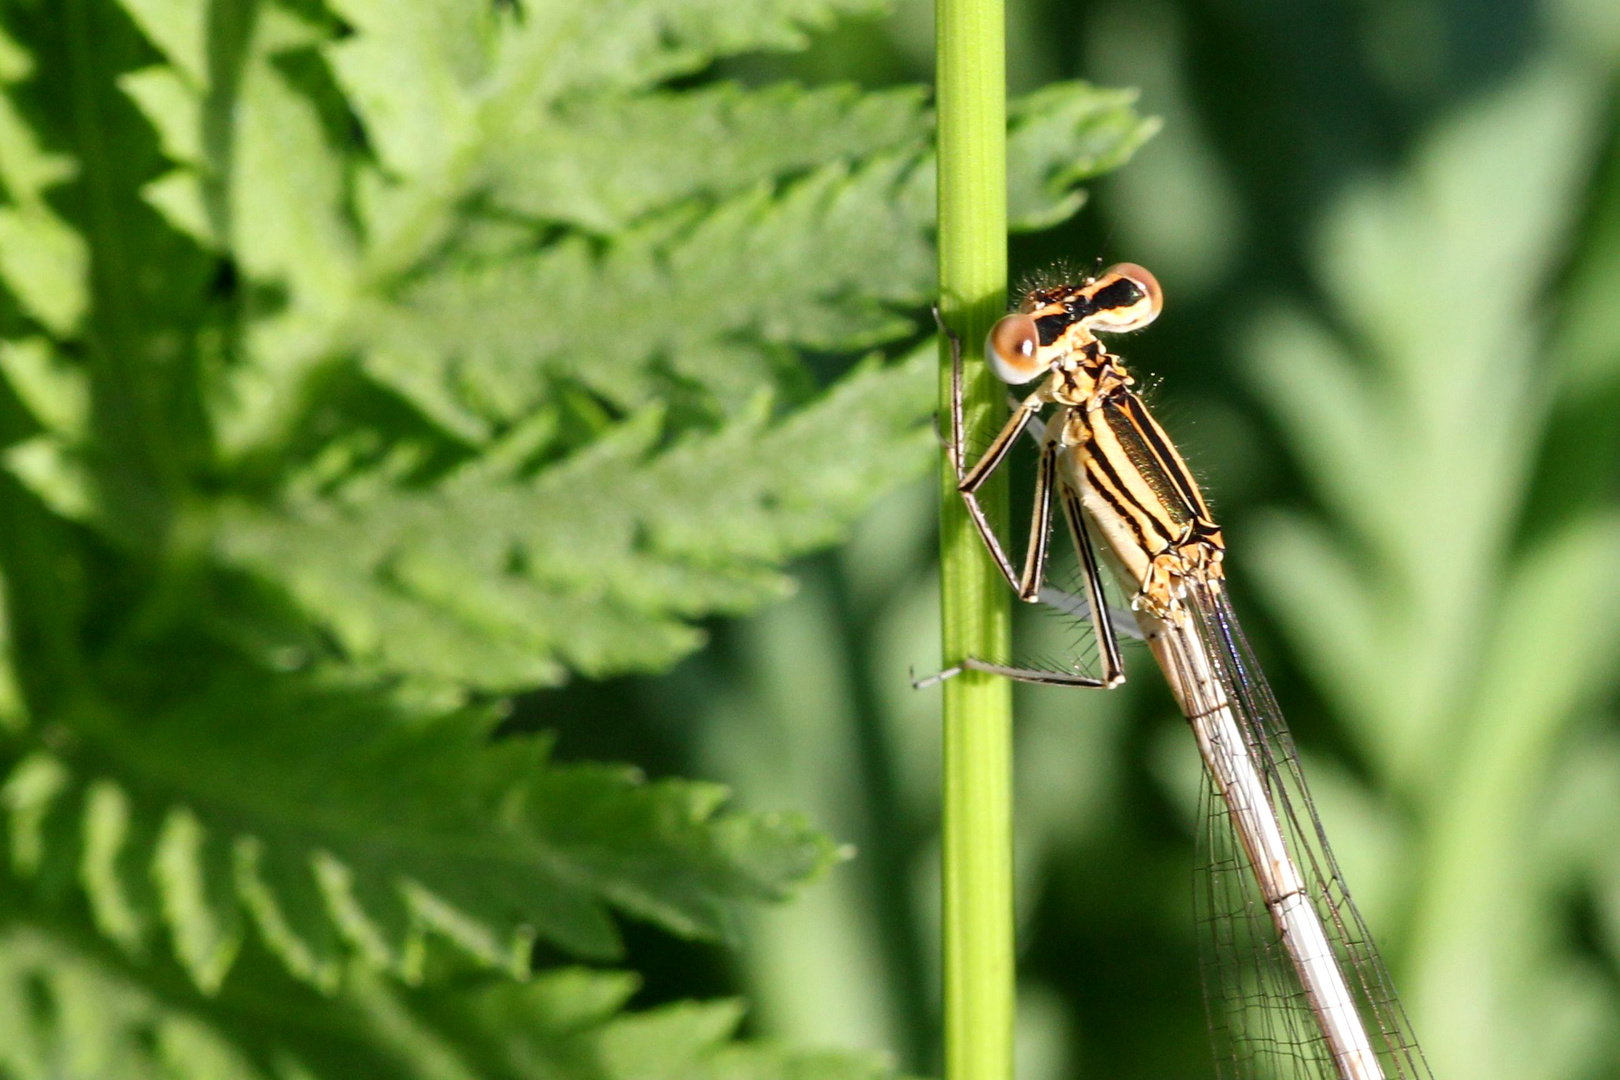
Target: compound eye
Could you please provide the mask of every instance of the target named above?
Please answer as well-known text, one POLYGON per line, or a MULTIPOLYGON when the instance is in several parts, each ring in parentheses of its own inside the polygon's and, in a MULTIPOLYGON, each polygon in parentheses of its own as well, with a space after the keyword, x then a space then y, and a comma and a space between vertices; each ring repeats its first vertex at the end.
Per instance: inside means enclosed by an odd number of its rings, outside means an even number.
POLYGON ((1150 272, 1137 264, 1122 263, 1110 267, 1099 275, 1093 297, 1098 307, 1087 320, 1091 328, 1108 332, 1124 332, 1143 328, 1155 320, 1162 309, 1163 297, 1160 285, 1150 272))
POLYGON ((1026 313, 1014 313, 1004 317, 995 324, 986 340, 985 353, 987 362, 997 376, 1004 382, 1014 385, 1026 383, 1044 372, 1046 366, 1038 360, 1039 338, 1034 318, 1026 313))

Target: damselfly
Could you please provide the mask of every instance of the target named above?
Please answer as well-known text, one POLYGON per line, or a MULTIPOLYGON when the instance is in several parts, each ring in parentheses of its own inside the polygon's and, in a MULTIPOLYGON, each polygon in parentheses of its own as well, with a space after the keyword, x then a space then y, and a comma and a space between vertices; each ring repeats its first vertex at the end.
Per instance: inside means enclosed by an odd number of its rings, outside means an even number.
POLYGON ((1131 593, 1134 618, 1194 733, 1206 768, 1200 846, 1208 870, 1199 890, 1203 974, 1219 1075, 1230 1080, 1433 1080, 1384 965, 1340 874, 1301 773, 1291 736, 1231 609, 1223 576, 1224 539, 1184 461, 1137 395, 1123 362, 1095 335, 1141 329, 1158 316, 1163 300, 1156 278, 1139 266, 1123 263, 1081 282, 1034 290, 989 333, 985 358, 998 377, 1012 386, 1040 380, 979 459, 969 464, 963 438, 961 351, 956 340, 950 453, 966 507, 998 568, 1022 599, 1089 615, 1098 646, 1100 671, 1027 669, 991 658, 962 657, 946 678, 967 668, 1038 683, 1110 689, 1124 681, 1124 669, 1089 530, 1094 523, 1121 583, 1131 593), (1039 444, 1031 527, 1022 568, 1016 570, 978 503, 977 493, 1027 429, 1039 444), (1057 591, 1045 584, 1054 501, 1080 561, 1078 594, 1057 591))

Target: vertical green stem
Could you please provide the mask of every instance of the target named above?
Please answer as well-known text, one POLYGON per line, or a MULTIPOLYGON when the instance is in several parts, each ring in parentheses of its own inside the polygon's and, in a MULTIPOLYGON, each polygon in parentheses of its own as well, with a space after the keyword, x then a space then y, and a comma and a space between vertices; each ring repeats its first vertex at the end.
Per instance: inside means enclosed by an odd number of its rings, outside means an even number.
MULTIPOLYGON (((1007 681, 970 672, 944 683, 943 925, 946 1080, 1012 1080, 1014 987, 1011 803, 1011 696, 1007 681)), ((1005 411, 1000 388, 979 358, 979 344, 1006 301, 1005 57, 1003 0, 937 0, 937 94, 939 118, 939 264, 941 305, 946 324, 962 339, 968 358, 964 390, 967 443, 984 446, 1005 411)), ((1010 596, 965 513, 949 467, 944 470, 941 517, 943 654, 948 664, 966 655, 1003 658, 1008 650, 1010 596)), ((1005 489, 998 482, 979 495, 993 522, 1006 517, 1005 489)), ((951 415, 951 366, 949 348, 943 348, 940 416, 951 415)))

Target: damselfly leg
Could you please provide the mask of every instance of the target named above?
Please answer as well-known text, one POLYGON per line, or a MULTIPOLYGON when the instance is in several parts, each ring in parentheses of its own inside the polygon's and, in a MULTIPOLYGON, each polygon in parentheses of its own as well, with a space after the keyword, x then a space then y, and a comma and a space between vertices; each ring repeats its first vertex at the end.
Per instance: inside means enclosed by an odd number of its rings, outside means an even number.
POLYGON ((1103 591, 1100 569, 1087 527, 1080 497, 1065 480, 1060 478, 1064 514, 1071 540, 1081 561, 1087 602, 1100 648, 1103 668, 1100 682, 1103 688, 1112 688, 1125 682, 1125 674, 1114 623, 1109 613, 1103 591))
POLYGON ((1099 676, 1002 664, 970 656, 930 678, 912 681, 920 689, 971 669, 1035 684, 1111 689, 1123 683, 1125 677, 1116 632, 1106 604, 1099 566, 1089 538, 1078 495, 1061 475, 1058 456, 1063 452, 1055 433, 1062 431, 1066 410, 1051 424, 1042 438, 1031 524, 1023 571, 1017 574, 976 498, 977 491, 1004 462, 1019 436, 1051 400, 1044 385, 1019 403, 990 447, 971 468, 966 467, 965 427, 962 394, 962 353, 960 339, 943 325, 936 309, 935 316, 952 349, 952 419, 949 455, 957 475, 959 492, 982 541, 1006 580, 1024 601, 1052 600, 1051 590, 1043 588, 1054 497, 1061 501, 1068 534, 1082 566, 1082 596, 1099 642, 1102 669, 1099 676))
MULTIPOLYGON (((1025 579, 1033 566, 1038 579, 1039 566, 1034 565, 1033 550, 1026 558, 1025 575, 1018 574, 985 515, 976 493, 1004 462, 1019 436, 1047 402, 1043 387, 1022 400, 984 454, 969 468, 966 463, 965 426, 962 388, 963 362, 961 339, 945 326, 936 308, 935 317, 941 333, 946 336, 952 350, 952 413, 950 458, 957 476, 957 490, 962 496, 970 517, 997 566, 1010 585, 1023 599, 1032 600, 1039 591, 1038 580, 1032 593, 1026 592, 1025 579)), ((1032 533, 1029 543, 1032 550, 1043 542, 1044 528, 1032 533)))

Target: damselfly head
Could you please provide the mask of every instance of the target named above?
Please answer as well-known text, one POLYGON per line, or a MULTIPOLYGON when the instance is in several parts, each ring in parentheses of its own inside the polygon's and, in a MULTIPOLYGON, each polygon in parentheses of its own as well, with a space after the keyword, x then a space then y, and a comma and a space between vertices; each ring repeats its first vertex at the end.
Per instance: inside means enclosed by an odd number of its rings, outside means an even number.
POLYGON ((1080 283, 1033 289, 1025 295, 1017 311, 996 323, 986 341, 985 358, 998 377, 1011 385, 1029 382, 1075 354, 1099 355, 1102 351, 1092 334, 1127 332, 1147 326, 1160 314, 1163 300, 1159 283, 1149 271, 1135 264, 1121 262, 1080 283))

